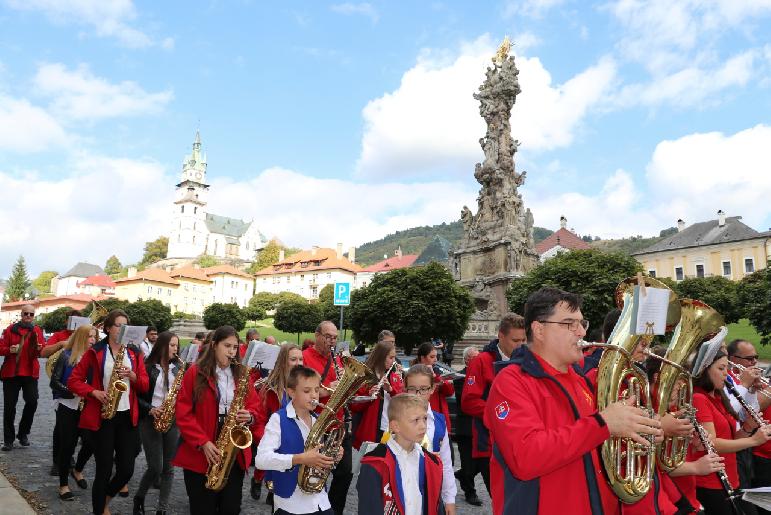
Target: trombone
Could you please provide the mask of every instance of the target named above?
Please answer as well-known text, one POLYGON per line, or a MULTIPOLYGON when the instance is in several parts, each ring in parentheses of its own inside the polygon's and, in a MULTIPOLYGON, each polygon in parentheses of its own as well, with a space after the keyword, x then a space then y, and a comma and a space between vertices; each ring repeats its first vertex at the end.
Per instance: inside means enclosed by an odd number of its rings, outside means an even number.
MULTIPOLYGON (((759 393, 762 394, 768 398, 771 398, 771 391, 768 389, 771 388, 771 382, 761 374, 755 381, 762 384, 762 388, 755 390, 759 393)), ((740 364, 729 361, 729 369, 738 375, 746 371, 751 369, 751 367, 746 367, 740 364)))

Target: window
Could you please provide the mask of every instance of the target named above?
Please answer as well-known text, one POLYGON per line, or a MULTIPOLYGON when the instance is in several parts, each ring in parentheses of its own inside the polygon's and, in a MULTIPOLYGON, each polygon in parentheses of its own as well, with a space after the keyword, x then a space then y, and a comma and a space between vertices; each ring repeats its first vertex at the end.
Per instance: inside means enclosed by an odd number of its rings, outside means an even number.
POLYGON ((327 272, 327 279, 331 279, 332 274, 330 273, 332 272, 327 272))
POLYGON ((699 278, 704 278, 705 276, 704 268, 704 264, 697 264, 695 265, 696 277, 699 278))
POLYGON ((181 213, 184 213, 184 205, 182 205, 181 208, 181 213))
POLYGON ((158 287, 157 290, 157 295, 159 295, 159 297, 162 293, 162 288, 158 287))
POLYGON ((301 268, 307 268, 309 264, 309 262, 301 262, 301 268))
POLYGON ((197 207, 194 207, 194 214, 197 214, 197 207))
POLYGON ((290 276, 287 276, 286 278, 286 282, 289 283, 290 281, 290 276))
POLYGON ((167 289, 167 295, 170 296, 172 295, 172 291, 169 287, 169 289, 167 289))
POLYGON ((304 274, 301 274, 300 277, 300 281, 304 281, 304 274))
POLYGON ((681 267, 675 267, 675 280, 678 281, 682 281, 684 278, 683 268, 681 267))
POLYGON ((754 272, 755 271, 754 262, 754 258, 745 258, 744 261, 745 274, 750 274, 754 272))
POLYGON ((189 291, 189 285, 187 284, 184 285, 184 290, 187 291, 189 291))
POLYGON ((193 235, 192 240, 193 245, 195 242, 195 235, 193 235))
POLYGON ((657 277, 656 276, 656 270, 654 269, 649 269, 648 271, 648 275, 653 278, 657 277))
POLYGON ((318 287, 314 285, 313 287, 312 285, 310 289, 311 293, 311 298, 317 298, 318 296, 318 287))
POLYGON ((723 276, 727 278, 731 278, 732 275, 731 264, 730 260, 724 261, 726 260, 722 261, 722 270, 723 276))
POLYGON ((147 292, 148 294, 152 294, 152 286, 148 286, 147 288, 147 292))
POLYGON ((197 225, 195 221, 193 225, 193 230, 196 230, 196 225, 197 225))

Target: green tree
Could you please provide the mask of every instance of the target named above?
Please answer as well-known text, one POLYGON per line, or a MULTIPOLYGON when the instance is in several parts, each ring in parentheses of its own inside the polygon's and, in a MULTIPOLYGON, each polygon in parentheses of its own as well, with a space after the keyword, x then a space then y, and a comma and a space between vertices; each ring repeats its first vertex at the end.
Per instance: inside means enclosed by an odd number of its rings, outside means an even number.
POLYGON ((543 287, 555 287, 573 293, 581 294, 584 300, 582 310, 583 317, 590 321, 590 327, 601 327, 606 313, 616 307, 614 297, 615 289, 622 280, 642 270, 642 266, 632 257, 619 253, 606 253, 593 249, 561 253, 539 265, 523 277, 513 281, 507 292, 510 310, 523 315, 525 301, 529 295, 543 287))
POLYGON ((172 313, 172 320, 192 320, 196 319, 196 316, 192 314, 186 313, 180 311, 176 311, 172 313))
POLYGON ((114 254, 107 259, 104 270, 106 274, 112 276, 116 276, 120 274, 123 268, 123 267, 119 259, 114 254))
POLYGON ((24 257, 20 255, 15 264, 8 280, 5 293, 5 297, 8 302, 14 302, 24 299, 25 294, 31 285, 27 272, 26 265, 24 257))
POLYGON ((328 284, 320 290, 318 298, 318 304, 324 320, 330 320, 334 321, 339 319, 340 311, 340 306, 334 306, 334 284, 328 284))
POLYGON ((473 305, 469 292, 454 281, 450 273, 438 263, 431 263, 422 267, 400 269, 376 276, 370 285, 352 292, 351 305, 346 311, 348 324, 353 330, 356 338, 368 343, 374 343, 380 330, 389 329, 395 333, 397 343, 405 349, 405 353, 410 354, 414 346, 433 337, 437 337, 447 341, 454 341, 461 338, 467 327, 468 321, 473 311, 473 305))
POLYGON ((252 308, 263 309, 261 310, 268 311, 273 310, 277 307, 278 303, 278 295, 273 293, 267 292, 257 292, 249 301, 249 307, 252 308))
POLYGON ((258 321, 266 318, 266 311, 257 307, 252 306, 248 306, 242 309, 246 320, 251 321, 258 321))
POLYGON ((738 285, 738 298, 743 312, 761 336, 761 343, 765 345, 771 343, 771 308, 771 260, 767 267, 743 278, 738 285))
POLYGON ((278 329, 285 332, 297 334, 297 341, 299 345, 300 332, 313 331, 322 319, 321 311, 317 304, 309 304, 304 298, 302 301, 296 300, 287 300, 279 305, 274 316, 274 326, 278 329))
POLYGON ((699 278, 688 278, 675 284, 674 291, 682 298, 687 298, 699 300, 706 303, 720 313, 724 318, 726 323, 734 323, 743 317, 742 308, 737 301, 738 283, 720 276, 699 278))
POLYGON ((151 264, 166 258, 168 251, 168 237, 164 236, 160 236, 155 240, 145 243, 144 252, 140 265, 141 267, 145 267, 151 264))
POLYGON ((199 265, 201 268, 205 268, 215 266, 219 264, 219 261, 214 257, 206 254, 202 254, 196 259, 195 263, 199 265))
POLYGON ((150 299, 148 300, 139 300, 128 305, 125 309, 132 325, 143 326, 155 326, 158 332, 166 331, 172 326, 172 318, 171 309, 160 301, 156 299, 150 299))
POLYGON ((307 304, 307 299, 298 294, 290 292, 282 292, 277 295, 277 300, 276 309, 282 304, 289 301, 298 302, 306 302, 307 304))
POLYGON ((203 318, 204 325, 207 329, 212 330, 224 325, 229 325, 233 327, 238 331, 242 330, 245 326, 246 321, 246 317, 243 311, 237 304, 233 303, 226 304, 222 303, 213 303, 204 309, 203 318))
POLYGON ((51 280, 59 274, 55 271, 42 271, 37 278, 32 281, 32 287, 36 289, 39 294, 51 293, 51 280))
POLYGON ((67 320, 72 308, 65 306, 63 306, 51 312, 47 313, 41 315, 38 324, 42 327, 45 332, 50 333, 60 331, 66 328, 67 324, 67 320))
POLYGON ((271 239, 259 253, 254 263, 250 266, 249 271, 251 273, 255 273, 273 264, 278 263, 279 259, 279 253, 282 248, 275 239, 271 239))

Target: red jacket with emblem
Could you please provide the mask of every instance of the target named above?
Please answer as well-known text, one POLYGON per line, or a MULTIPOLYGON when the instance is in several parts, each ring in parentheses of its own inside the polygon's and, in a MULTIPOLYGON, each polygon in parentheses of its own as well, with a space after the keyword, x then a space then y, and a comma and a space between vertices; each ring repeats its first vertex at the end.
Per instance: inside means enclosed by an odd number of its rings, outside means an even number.
MULTIPOLYGON (((198 473, 205 474, 208 468, 208 463, 203 451, 198 448, 207 442, 216 443, 217 438, 218 410, 217 386, 214 378, 210 378, 208 387, 202 391, 199 398, 195 400, 193 395, 196 376, 198 372, 198 367, 195 363, 189 367, 183 378, 176 404, 176 423, 180 432, 181 442, 172 464, 176 466, 198 473)), ((252 417, 256 420, 259 402, 254 388, 249 387, 244 402, 244 408, 251 413, 252 417)), ((252 451, 250 446, 238 452, 237 461, 242 470, 247 470, 252 461, 252 451)))
MULTIPOLYGON (((380 430, 380 423, 385 405, 382 390, 377 399, 369 402, 349 405, 353 413, 361 413, 360 418, 354 430, 353 447, 358 450, 363 442, 374 442, 379 443, 384 431, 380 430)), ((392 390, 391 397, 399 394, 403 392, 403 383, 401 373, 395 372, 389 374, 388 382, 392 390)), ((358 395, 368 395, 372 387, 366 385, 359 390, 358 395)))
POLYGON ((39 351, 38 345, 45 346, 45 339, 41 328, 33 325, 32 329, 26 328, 18 322, 9 326, 4 330, 0 339, 0 356, 6 357, 0 369, 0 378, 5 379, 16 377, 39 377, 39 365, 38 361, 39 351), (17 354, 10 351, 11 346, 22 343, 22 336, 25 342, 18 360, 18 369, 17 366, 17 354))
POLYGON ((436 386, 434 393, 429 397, 429 403, 432 410, 443 414, 447 423, 447 434, 451 435, 451 422, 447 397, 454 395, 455 391, 453 381, 450 379, 442 379, 439 374, 435 374, 434 382, 436 386))
MULTIPOLYGON (((76 395, 85 398, 85 405, 80 417, 79 428, 96 431, 100 428, 102 422, 101 411, 102 405, 97 399, 88 395, 95 390, 104 391, 103 380, 103 370, 108 345, 106 337, 88 349, 73 370, 67 382, 67 388, 76 395)), ((130 384, 130 410, 132 423, 135 427, 138 423, 139 411, 137 393, 146 393, 149 387, 149 380, 144 363, 144 356, 135 346, 128 346, 126 351, 132 364, 132 368, 138 379, 130 384)))
POLYGON ((462 394, 461 405, 464 412, 473 418, 472 425, 472 457, 489 457, 491 453, 488 430, 484 423, 484 416, 486 401, 495 376, 494 363, 503 359, 498 349, 498 339, 494 339, 486 345, 479 355, 468 364, 466 372, 466 378, 462 394))

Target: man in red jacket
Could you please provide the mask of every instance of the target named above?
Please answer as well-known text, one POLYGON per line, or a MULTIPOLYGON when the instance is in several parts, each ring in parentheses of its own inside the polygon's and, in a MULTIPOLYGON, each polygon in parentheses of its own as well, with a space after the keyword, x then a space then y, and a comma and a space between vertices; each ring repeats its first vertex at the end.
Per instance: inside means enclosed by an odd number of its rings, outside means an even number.
POLYGON ((23 305, 22 310, 22 317, 21 321, 6 327, 0 340, 0 356, 4 356, 4 361, 0 370, 0 377, 3 383, 4 405, 3 419, 4 439, 2 451, 11 451, 16 437, 23 447, 29 446, 28 438, 37 406, 39 367, 38 358, 40 350, 46 342, 42 330, 34 324, 35 308, 31 305, 23 305), (21 390, 25 404, 17 433, 14 426, 18 397, 21 390))
POLYGON ((495 376, 494 363, 500 361, 509 360, 516 349, 526 343, 525 323, 523 317, 514 313, 508 313, 501 320, 498 331, 498 338, 491 341, 484 347, 477 358, 470 362, 466 371, 466 378, 462 393, 462 408, 465 413, 473 418, 472 425, 472 457, 475 462, 475 468, 481 472, 485 485, 490 494, 489 458, 491 454, 488 431, 484 424, 484 415, 486 402, 495 376))
POLYGON ((542 288, 527 299, 524 316, 529 345, 521 349, 496 375, 486 404, 484 421, 490 432, 492 447, 490 466, 493 509, 495 514, 548 514, 568 512, 578 515, 598 514, 613 515, 619 513, 619 502, 603 477, 597 447, 611 436, 630 438, 644 446, 649 444, 640 434, 661 435, 659 422, 645 416, 640 409, 619 401, 598 412, 595 397, 588 383, 572 366, 584 358, 578 342, 586 333, 588 322, 582 318, 580 296, 552 288, 542 288))

